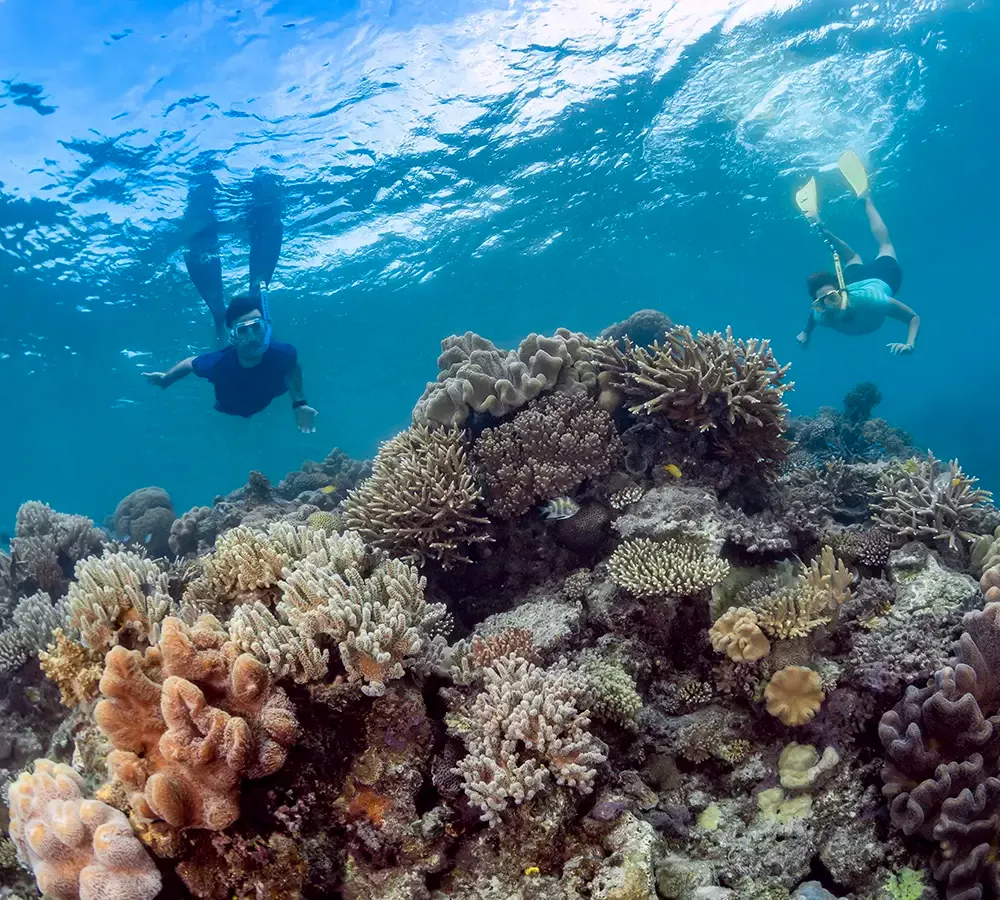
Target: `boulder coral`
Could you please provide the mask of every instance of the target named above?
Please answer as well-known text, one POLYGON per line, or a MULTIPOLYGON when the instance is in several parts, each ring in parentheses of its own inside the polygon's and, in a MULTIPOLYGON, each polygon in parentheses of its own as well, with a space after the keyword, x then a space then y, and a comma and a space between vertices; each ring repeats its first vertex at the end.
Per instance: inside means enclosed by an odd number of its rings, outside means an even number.
POLYGON ((11 835, 21 860, 32 868, 40 891, 51 900, 151 900, 161 891, 161 875, 122 813, 101 801, 83 798, 83 778, 69 767, 43 758, 35 761, 33 773, 23 772, 10 789, 11 835))
POLYGON ((146 821, 161 820, 175 828, 225 829, 239 817, 239 781, 271 775, 283 766, 288 748, 298 736, 294 711, 283 690, 274 686, 266 666, 249 654, 242 654, 213 619, 204 616, 193 629, 174 617, 165 618, 160 643, 143 654, 116 646, 109 652, 100 685, 102 697, 94 715, 114 748, 108 759, 111 775, 121 783, 137 816, 146 821))

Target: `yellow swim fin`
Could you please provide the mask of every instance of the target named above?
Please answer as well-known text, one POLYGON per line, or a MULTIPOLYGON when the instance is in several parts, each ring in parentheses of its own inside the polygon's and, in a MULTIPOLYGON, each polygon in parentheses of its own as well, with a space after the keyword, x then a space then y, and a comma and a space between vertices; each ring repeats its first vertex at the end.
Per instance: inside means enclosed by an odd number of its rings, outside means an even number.
POLYGON ((868 190, 869 183, 867 173, 861 160, 853 150, 847 150, 840 158, 838 165, 841 172, 858 197, 863 196, 868 190))
POLYGON ((811 221, 816 221, 818 218, 818 199, 816 179, 813 176, 807 183, 807 184, 796 192, 795 199, 797 205, 804 215, 811 221))

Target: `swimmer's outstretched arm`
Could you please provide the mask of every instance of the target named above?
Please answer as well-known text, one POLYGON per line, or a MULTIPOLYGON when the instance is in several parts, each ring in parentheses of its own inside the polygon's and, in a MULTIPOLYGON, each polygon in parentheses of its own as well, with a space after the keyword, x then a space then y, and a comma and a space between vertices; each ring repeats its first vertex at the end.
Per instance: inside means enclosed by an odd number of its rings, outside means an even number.
POLYGON ((888 344, 889 351, 896 355, 909 353, 913 351, 920 326, 919 316, 910 308, 896 299, 891 299, 889 313, 891 317, 900 321, 909 322, 907 343, 892 343, 888 344))
POLYGON ((315 433, 314 421, 318 413, 316 409, 306 404, 301 367, 297 362, 294 369, 287 377, 287 384, 298 429, 304 433, 315 433))
POLYGON ((168 387, 177 381, 185 377, 193 372, 193 363, 194 357, 189 357, 179 362, 166 372, 143 372, 142 375, 152 384, 164 388, 168 387))
POLYGON ((798 343, 804 347, 808 345, 812 333, 816 324, 814 316, 811 313, 803 330, 797 337, 798 343))

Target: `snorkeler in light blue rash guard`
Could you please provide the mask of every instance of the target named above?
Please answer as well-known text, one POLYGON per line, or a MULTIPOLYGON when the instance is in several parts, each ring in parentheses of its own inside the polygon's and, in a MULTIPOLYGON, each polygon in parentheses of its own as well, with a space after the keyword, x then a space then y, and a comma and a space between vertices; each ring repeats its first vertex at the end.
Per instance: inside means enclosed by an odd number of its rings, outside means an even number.
POLYGON ((893 354, 907 354, 913 351, 920 324, 918 314, 895 298, 901 286, 903 274, 887 229, 870 196, 866 193, 864 199, 871 232, 880 247, 875 261, 868 264, 847 244, 818 223, 826 239, 846 261, 843 272, 847 296, 846 307, 839 292, 837 276, 828 272, 818 272, 808 277, 807 284, 813 307, 805 328, 798 336, 799 343, 806 347, 817 324, 851 336, 872 333, 881 327, 887 317, 909 324, 906 343, 892 342, 887 345, 893 354))

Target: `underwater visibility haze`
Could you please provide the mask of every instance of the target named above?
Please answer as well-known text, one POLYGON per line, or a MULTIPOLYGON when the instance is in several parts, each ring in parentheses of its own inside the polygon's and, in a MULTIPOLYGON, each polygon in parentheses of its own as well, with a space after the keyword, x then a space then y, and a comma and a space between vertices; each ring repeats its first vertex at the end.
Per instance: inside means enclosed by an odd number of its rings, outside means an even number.
POLYGON ((304 898, 646 900, 998 900, 1000 896, 1000 522, 994 360, 1000 6, 953 0, 385 0, 0 3, 0 570, 0 899, 304 898), (822 228, 803 216, 795 196, 813 178, 822 228))

